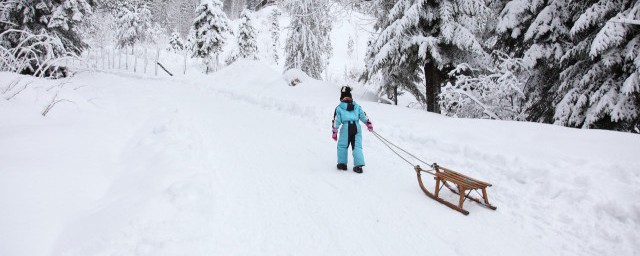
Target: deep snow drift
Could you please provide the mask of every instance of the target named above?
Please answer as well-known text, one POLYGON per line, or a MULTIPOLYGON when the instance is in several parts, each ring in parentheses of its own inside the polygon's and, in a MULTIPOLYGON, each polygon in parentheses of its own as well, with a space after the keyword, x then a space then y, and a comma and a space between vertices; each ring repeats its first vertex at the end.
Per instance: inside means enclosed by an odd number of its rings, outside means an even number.
POLYGON ((380 134, 426 159, 490 182, 489 198, 499 209, 493 212, 468 202, 464 206, 472 213, 466 217, 426 197, 418 187, 414 170, 365 131, 364 148, 367 165, 363 175, 335 170, 335 144, 330 137, 330 119, 339 96, 338 85, 310 80, 291 88, 280 73, 260 63, 240 62, 211 75, 171 78, 146 78, 123 74, 81 73, 67 83, 23 77, 7 73, 0 73, 0 238, 0 255, 285 255, 635 255, 640 253, 640 190, 636 189, 640 181, 639 135, 606 131, 573 129, 532 123, 455 119, 411 109, 376 103, 374 95, 360 86, 353 93, 380 134), (56 94, 61 101, 43 118, 40 113, 56 94), (15 87, 6 88, 12 81, 18 81, 15 87))

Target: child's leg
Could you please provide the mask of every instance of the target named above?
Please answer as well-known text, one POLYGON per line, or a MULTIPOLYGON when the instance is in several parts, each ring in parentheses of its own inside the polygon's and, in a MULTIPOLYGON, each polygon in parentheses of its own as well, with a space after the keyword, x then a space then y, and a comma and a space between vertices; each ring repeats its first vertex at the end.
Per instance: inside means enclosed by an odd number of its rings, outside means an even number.
POLYGON ((354 166, 364 166, 365 164, 362 147, 362 134, 363 133, 359 132, 355 135, 355 141, 353 149, 354 166))
POLYGON ((339 137, 337 145, 337 152, 338 164, 347 164, 348 162, 348 131, 345 126, 344 124, 340 130, 340 132, 339 137))

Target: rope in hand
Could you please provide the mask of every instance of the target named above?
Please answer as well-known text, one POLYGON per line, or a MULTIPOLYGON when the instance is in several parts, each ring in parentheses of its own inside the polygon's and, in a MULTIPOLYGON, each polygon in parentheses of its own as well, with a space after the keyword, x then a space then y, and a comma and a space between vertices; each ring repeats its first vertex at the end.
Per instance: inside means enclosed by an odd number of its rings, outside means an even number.
MULTIPOLYGON (((416 166, 404 157, 393 148, 394 147, 415 159, 423 163, 428 166, 433 168, 433 165, 428 163, 424 161, 412 154, 400 147, 391 142, 376 132, 375 131, 371 131, 378 139, 394 153, 403 160, 413 167, 417 167, 416 166)), ((429 174, 434 174, 432 171, 424 170, 426 172, 431 173, 429 174)))

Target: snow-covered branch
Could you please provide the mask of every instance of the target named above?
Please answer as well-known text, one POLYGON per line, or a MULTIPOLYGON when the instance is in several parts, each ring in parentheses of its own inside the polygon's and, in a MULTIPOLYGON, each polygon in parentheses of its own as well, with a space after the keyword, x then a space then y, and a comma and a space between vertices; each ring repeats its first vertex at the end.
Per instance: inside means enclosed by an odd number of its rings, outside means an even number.
POLYGON ((494 65, 483 69, 477 68, 473 68, 469 65, 465 63, 460 64, 448 74, 454 78, 456 82, 450 83, 444 87, 440 96, 440 104, 444 114, 452 116, 476 118, 482 118, 516 120, 521 119, 522 107, 524 103, 525 96, 523 89, 524 84, 519 74, 526 70, 522 60, 508 57, 507 55, 500 52, 494 52, 494 65))

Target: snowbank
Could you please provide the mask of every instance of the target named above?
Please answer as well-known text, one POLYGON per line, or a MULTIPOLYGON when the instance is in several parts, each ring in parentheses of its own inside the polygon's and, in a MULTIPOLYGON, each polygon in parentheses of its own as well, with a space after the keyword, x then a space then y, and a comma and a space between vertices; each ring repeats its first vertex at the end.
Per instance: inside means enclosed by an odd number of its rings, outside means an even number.
MULTIPOLYGON (((311 79, 291 88, 280 71, 259 62, 241 61, 208 76, 198 75, 157 79, 102 73, 80 73, 65 86, 58 86, 59 81, 34 80, 27 90, 10 99, 0 98, 0 198, 4 210, 0 211, 0 255, 244 255, 248 254, 361 255, 412 255, 428 253, 443 255, 634 255, 640 253, 640 207, 639 198, 640 161, 637 157, 640 136, 608 131, 572 129, 544 124, 498 121, 456 119, 376 102, 367 91, 357 86, 353 97, 363 106, 379 134, 426 159, 493 183, 488 196, 499 209, 494 212, 467 202, 465 207, 472 213, 465 217, 422 195, 412 168, 391 153, 369 133, 364 133, 364 147, 367 164, 364 175, 335 171, 335 144, 330 138, 331 117, 338 100, 340 85, 311 79), (42 118, 41 111, 56 93, 71 102, 62 102, 42 118)), ((1 73, 0 92, 19 76, 1 73)))

